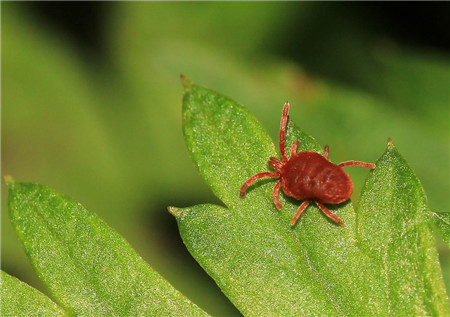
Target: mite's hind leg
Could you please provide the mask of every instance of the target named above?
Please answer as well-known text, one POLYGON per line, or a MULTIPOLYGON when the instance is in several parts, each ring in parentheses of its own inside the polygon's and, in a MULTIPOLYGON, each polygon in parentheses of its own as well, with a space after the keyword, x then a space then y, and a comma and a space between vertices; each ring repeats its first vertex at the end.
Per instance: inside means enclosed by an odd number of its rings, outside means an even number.
POLYGON ((300 205, 296 213, 291 221, 291 225, 294 226, 301 214, 306 208, 310 202, 310 200, 306 200, 300 205))
POLYGON ((330 218, 334 221, 341 225, 345 227, 345 223, 342 221, 335 215, 328 210, 322 203, 316 202, 316 203, 321 210, 330 218))

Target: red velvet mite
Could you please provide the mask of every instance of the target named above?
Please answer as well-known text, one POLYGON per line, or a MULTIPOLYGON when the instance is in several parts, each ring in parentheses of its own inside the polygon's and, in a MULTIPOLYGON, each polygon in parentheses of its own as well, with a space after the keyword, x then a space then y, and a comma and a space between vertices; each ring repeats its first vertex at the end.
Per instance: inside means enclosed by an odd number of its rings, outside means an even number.
POLYGON ((243 185, 240 190, 240 196, 244 197, 246 193, 246 189, 254 182, 259 179, 267 177, 272 177, 280 179, 273 188, 273 202, 280 211, 282 207, 278 198, 280 186, 286 195, 304 201, 299 207, 290 225, 294 225, 302 213, 311 201, 314 201, 323 212, 331 219, 343 226, 346 226, 339 218, 328 210, 324 204, 337 204, 345 201, 349 199, 353 191, 353 185, 349 176, 343 169, 344 166, 353 166, 353 165, 375 169, 375 164, 356 161, 346 161, 337 165, 328 161, 329 148, 327 144, 325 148, 324 156, 311 151, 296 152, 300 141, 296 141, 292 144, 289 160, 286 154, 285 143, 285 132, 289 109, 289 103, 285 103, 281 120, 279 140, 280 151, 282 160, 270 156, 268 163, 277 172, 265 172, 259 173, 249 178, 243 185))

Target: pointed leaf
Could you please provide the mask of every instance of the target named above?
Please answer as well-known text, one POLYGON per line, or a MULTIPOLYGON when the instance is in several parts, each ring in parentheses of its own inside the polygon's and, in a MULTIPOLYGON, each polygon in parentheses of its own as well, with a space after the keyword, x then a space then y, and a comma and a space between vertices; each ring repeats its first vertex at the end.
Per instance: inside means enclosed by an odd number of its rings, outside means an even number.
POLYGON ((390 140, 387 149, 383 156, 377 161, 377 169, 367 179, 358 210, 358 239, 360 248, 376 262, 379 268, 378 273, 384 280, 384 291, 387 302, 387 312, 391 315, 415 316, 420 315, 450 315, 447 297, 439 264, 436 243, 432 230, 432 219, 425 194, 419 181, 407 162, 401 156, 390 140))
POLYGON ((237 204, 241 202, 238 192, 230 189, 234 188, 239 189, 242 184, 242 175, 251 175, 255 168, 261 171, 267 168, 267 161, 269 156, 275 156, 276 152, 272 142, 263 128, 249 111, 230 99, 207 89, 201 88, 184 79, 186 90, 183 101, 183 130, 188 148, 201 173, 216 195, 227 205, 237 204))
MULTIPOLYGON (((214 279, 234 304, 246 315, 373 315, 404 314, 447 314, 448 309, 435 247, 429 228, 432 220, 420 193, 424 191, 405 162, 383 156, 368 182, 363 207, 372 211, 357 216, 349 202, 328 207, 348 225, 344 229, 327 219, 313 204, 306 210, 294 228, 288 224, 300 203, 281 194, 282 211, 278 211, 272 201, 272 190, 276 181, 262 180, 249 187, 246 198, 239 198, 239 189, 246 179, 259 172, 269 171, 266 161, 274 155, 274 147, 267 134, 251 114, 236 102, 211 90, 188 83, 183 102, 183 128, 189 150, 194 161, 203 177, 226 206, 203 205, 179 209, 173 207, 169 209, 177 218, 181 235, 191 253, 214 279), (399 234, 418 231, 418 234, 399 242, 399 248, 388 268, 385 261, 391 261, 389 257, 380 260, 373 251, 380 243, 378 230, 399 234), (413 298, 407 297, 408 286, 414 282, 410 279, 415 275, 418 279, 413 288, 420 296, 413 298), (385 196, 389 190, 388 196, 395 202, 389 211, 379 212, 378 209, 389 208, 383 205, 385 196), (386 189, 373 196, 370 182, 378 182, 386 189), (392 183, 389 177, 393 170, 402 171, 400 179, 392 183), (398 215, 421 215, 422 222, 416 222, 398 215), (402 279, 401 269, 413 271, 402 279), (383 218, 383 212, 390 213, 391 217, 383 218), (373 218, 374 208, 378 214, 373 218), (396 305, 391 304, 395 297, 396 305)), ((287 149, 296 140, 301 140, 302 150, 321 151, 317 143, 289 122, 287 129, 287 149)))
MULTIPOLYGON (((368 256, 362 253, 356 246, 355 215, 351 204, 336 205, 331 209, 346 222, 348 228, 342 228, 331 221, 314 205, 309 206, 294 229, 289 223, 299 205, 298 201, 281 196, 282 210, 278 212, 272 201, 273 180, 260 181, 250 187, 245 198, 239 198, 239 190, 246 179, 258 172, 269 171, 267 161, 270 156, 276 156, 275 147, 266 132, 249 112, 237 103, 213 91, 191 84, 186 90, 183 102, 184 132, 189 150, 203 177, 228 208, 210 205, 202 205, 184 209, 170 208, 171 212, 177 217, 181 235, 191 253, 216 281, 224 292, 245 315, 291 315, 295 314, 314 315, 332 315, 351 314, 357 311, 363 314, 385 311, 385 300, 381 285, 383 281, 376 273, 376 268, 368 256)), ((313 139, 299 130, 290 122, 287 128, 287 143, 288 149, 294 140, 301 140, 301 150, 311 150, 321 152, 320 147, 313 139)))
POLYGON ((9 177, 9 205, 13 224, 28 256, 41 279, 48 288, 53 296, 65 309, 73 314, 93 316, 110 315, 130 316, 135 315, 153 315, 168 316, 207 315, 188 300, 142 260, 125 240, 95 215, 71 199, 47 187, 38 184, 14 183, 9 177))
POLYGON ((1 270, 0 273, 0 316, 22 316, 26 317, 37 316, 67 316, 64 310, 55 303, 49 298, 34 288, 1 270))

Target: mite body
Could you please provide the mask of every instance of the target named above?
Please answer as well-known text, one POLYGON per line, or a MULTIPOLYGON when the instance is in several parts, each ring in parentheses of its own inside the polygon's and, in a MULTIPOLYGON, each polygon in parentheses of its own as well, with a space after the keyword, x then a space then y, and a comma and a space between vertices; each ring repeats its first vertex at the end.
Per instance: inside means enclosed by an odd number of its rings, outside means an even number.
POLYGON ((290 158, 288 162, 283 165, 279 172, 280 174, 281 187, 286 195, 301 200, 311 199, 321 203, 332 204, 337 204, 345 201, 350 198, 353 190, 353 184, 348 174, 340 167, 330 162, 321 155, 314 152, 305 151, 296 154, 290 158))
POLYGON ((278 198, 280 187, 286 195, 294 198, 298 200, 304 200, 291 222, 291 226, 295 224, 301 214, 311 201, 314 201, 323 212, 333 220, 343 226, 346 226, 341 220, 327 209, 324 204, 337 204, 345 201, 349 199, 353 191, 353 185, 349 176, 343 169, 344 166, 351 166, 355 165, 360 167, 375 168, 375 164, 356 161, 347 161, 336 165, 328 161, 329 148, 326 145, 324 155, 309 151, 305 151, 297 153, 298 141, 293 142, 290 153, 290 158, 287 157, 285 147, 285 131, 289 110, 289 102, 284 105, 280 129, 280 151, 282 160, 271 157, 268 163, 276 172, 265 172, 259 173, 249 178, 242 186, 240 192, 241 197, 245 196, 247 187, 260 178, 272 177, 281 179, 274 185, 273 198, 274 203, 278 209, 282 208, 278 198))

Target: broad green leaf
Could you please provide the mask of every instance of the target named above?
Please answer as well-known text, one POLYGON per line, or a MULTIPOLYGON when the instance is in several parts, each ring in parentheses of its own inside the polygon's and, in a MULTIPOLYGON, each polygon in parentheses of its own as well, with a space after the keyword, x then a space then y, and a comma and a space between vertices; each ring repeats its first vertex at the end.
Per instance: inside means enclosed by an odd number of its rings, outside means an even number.
POLYGON ((0 273, 0 316, 22 316, 26 317, 37 316, 66 316, 66 312, 49 298, 34 288, 1 270, 0 273))
POLYGON ((409 165, 394 146, 390 139, 386 151, 377 163, 377 169, 367 179, 358 210, 357 228, 359 245, 361 249, 372 257, 379 267, 378 273, 384 280, 384 291, 388 306, 388 311, 390 315, 416 316, 421 315, 450 315, 449 306, 438 258, 435 239, 433 234, 432 219, 424 191, 419 181, 409 165))
POLYGON ((441 236, 444 242, 450 247, 450 213, 448 212, 439 213, 437 212, 432 212, 433 220, 434 220, 434 224, 441 236))
POLYGON ((69 312, 76 315, 98 316, 105 315, 135 316, 140 315, 178 316, 207 315, 176 290, 147 264, 142 259, 120 235, 113 230, 94 214, 88 211, 78 203, 48 187, 37 184, 23 183, 15 183, 9 178, 9 205, 13 224, 26 252, 39 276, 55 299, 69 312))
MULTIPOLYGON (((273 143, 263 128, 247 110, 232 100, 208 89, 185 82, 186 91, 183 102, 183 127, 189 151, 200 172, 217 196, 224 202, 226 206, 202 205, 180 209, 172 207, 168 209, 176 216, 182 238, 193 256, 214 279, 223 291, 244 315, 360 315, 387 314, 391 311, 385 292, 385 278, 380 274, 380 265, 372 256, 359 248, 356 227, 356 215, 350 203, 328 207, 348 225, 344 228, 332 222, 314 205, 309 206, 295 227, 291 227, 289 222, 299 205, 298 201, 281 196, 282 210, 278 212, 272 201, 272 191, 275 181, 262 180, 251 186, 245 198, 239 198, 239 189, 246 179, 258 172, 269 171, 267 161, 270 156, 277 156, 273 143)), ((301 150, 321 151, 320 146, 310 137, 304 134, 289 121, 287 131, 287 147, 295 140, 301 140, 301 150)))
MULTIPOLYGON (((189 150, 202 175, 218 197, 225 203, 228 208, 206 205, 183 209, 170 208, 171 212, 177 217, 182 237, 191 252, 237 307, 246 315, 290 315, 294 314, 319 315, 350 314, 355 311, 366 312, 383 311, 383 293, 370 290, 383 281, 373 273, 375 268, 366 256, 355 247, 356 239, 354 228, 355 216, 350 204, 335 206, 332 210, 347 223, 347 228, 342 228, 331 221, 314 206, 308 207, 297 225, 293 229, 289 223, 299 204, 296 200, 281 198, 284 209, 278 212, 272 201, 272 189, 275 182, 261 181, 250 187, 245 198, 239 198, 239 189, 246 179, 256 173, 268 170, 267 161, 270 156, 277 156, 273 143, 263 128, 247 110, 230 99, 210 90, 191 84, 186 90, 183 106, 184 132, 189 150)), ((319 145, 289 122, 287 132, 287 147, 295 140, 301 140, 301 149, 321 152, 319 145)))

